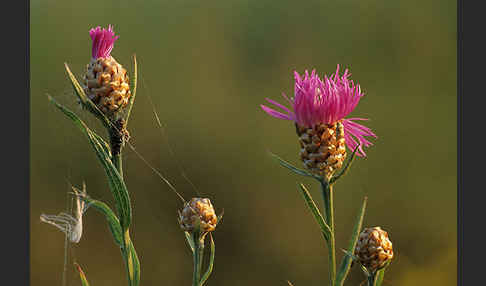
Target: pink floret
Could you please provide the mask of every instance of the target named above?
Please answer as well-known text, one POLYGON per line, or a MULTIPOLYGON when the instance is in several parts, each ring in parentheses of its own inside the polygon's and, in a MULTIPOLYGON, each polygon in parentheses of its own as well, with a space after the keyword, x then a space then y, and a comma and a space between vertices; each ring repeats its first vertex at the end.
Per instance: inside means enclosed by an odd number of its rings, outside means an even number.
POLYGON ((89 33, 92 40, 92 57, 96 59, 99 58, 105 58, 109 57, 114 45, 115 40, 117 40, 119 36, 115 36, 112 25, 108 25, 108 29, 103 28, 103 29, 99 26, 90 30, 89 33))

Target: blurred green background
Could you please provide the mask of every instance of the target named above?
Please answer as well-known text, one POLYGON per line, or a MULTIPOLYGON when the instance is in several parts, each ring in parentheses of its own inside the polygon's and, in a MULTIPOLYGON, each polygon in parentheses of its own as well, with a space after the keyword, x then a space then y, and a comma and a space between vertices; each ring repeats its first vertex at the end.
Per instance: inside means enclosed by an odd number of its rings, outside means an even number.
MULTIPOLYGON (((88 193, 94 198, 113 203, 104 172, 84 137, 47 99, 46 92, 77 112, 89 125, 102 132, 99 122, 79 108, 63 66, 66 61, 80 79, 90 58, 89 28, 113 24, 119 37, 113 52, 114 57, 132 72, 131 54, 137 53, 140 73, 138 94, 129 126, 131 142, 146 159, 167 177, 187 199, 197 194, 178 169, 180 164, 201 195, 210 197, 218 212, 224 209, 226 215, 214 234, 217 251, 214 271, 207 285, 286 285, 286 279, 297 285, 325 285, 327 281, 327 252, 319 231, 297 190, 297 182, 305 182, 320 203, 318 185, 309 179, 300 177, 281 167, 267 154, 271 151, 299 166, 297 138, 292 123, 272 118, 258 108, 266 96, 281 101, 280 93, 293 94, 293 70, 317 69, 320 74, 334 72, 337 64, 348 68, 367 95, 351 115, 372 118, 367 124, 379 137, 365 159, 357 159, 347 176, 335 186, 337 249, 345 247, 358 209, 364 196, 370 197, 364 226, 381 226, 389 232, 396 254, 383 285, 456 285, 456 1, 423 0, 397 1, 286 1, 255 0, 215 1, 92 1, 31 0, 31 285, 61 285, 64 256, 64 236, 53 227, 39 222, 40 213, 57 213, 66 209, 69 182, 77 186, 86 180, 88 193), (166 136, 157 127, 150 98, 161 119, 166 136), (171 158, 167 138, 175 155, 171 158)), ((142 285, 191 285, 192 258, 176 219, 181 203, 163 182, 127 147, 124 156, 125 177, 134 205, 134 220, 131 234, 142 264, 142 285)), ((103 218, 94 210, 85 215, 83 238, 70 254, 84 269, 92 285, 126 285, 124 265, 103 218)), ((355 266, 346 285, 358 285, 365 278, 355 266)), ((68 285, 80 285, 72 266, 68 264, 68 285)))

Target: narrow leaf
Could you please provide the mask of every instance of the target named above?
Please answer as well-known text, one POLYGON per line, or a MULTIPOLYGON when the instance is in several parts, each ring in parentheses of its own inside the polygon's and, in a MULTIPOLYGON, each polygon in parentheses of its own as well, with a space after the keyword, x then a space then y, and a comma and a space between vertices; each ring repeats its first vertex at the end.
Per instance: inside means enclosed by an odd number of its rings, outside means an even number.
POLYGON ((98 109, 98 108, 86 95, 82 87, 79 83, 74 75, 71 71, 67 63, 65 63, 65 68, 68 74, 70 80, 75 91, 75 92, 83 106, 91 111, 102 121, 105 126, 105 127, 110 128, 111 124, 110 120, 106 117, 102 111, 98 109))
POLYGON ((336 285, 340 286, 344 284, 344 281, 349 272, 353 258, 352 254, 354 254, 355 247, 361 230, 362 225, 367 203, 367 197, 364 197, 363 203, 359 212, 356 218, 356 220, 350 240, 349 240, 347 249, 345 251, 346 255, 344 256, 341 264, 338 271, 336 279, 336 285))
POLYGON ((340 177, 346 174, 354 159, 357 151, 360 146, 359 144, 354 150, 351 155, 349 159, 347 161, 344 166, 339 173, 331 178, 329 184, 332 184, 337 181, 340 177))
POLYGON ((108 225, 115 241, 120 247, 122 247, 123 235, 121 227, 118 219, 114 212, 110 208, 110 207, 103 202, 89 198, 90 197, 83 197, 83 199, 89 207, 92 207, 104 215, 108 223, 108 225))
POLYGON ((130 286, 138 286, 140 282, 140 264, 139 259, 132 242, 129 238, 128 241, 128 257, 129 273, 131 282, 130 286))
POLYGON ((316 179, 321 180, 321 177, 313 174, 305 170, 300 169, 292 165, 281 158, 277 155, 273 153, 270 152, 270 155, 276 159, 279 163, 281 165, 287 168, 297 174, 304 176, 311 177, 316 179))
POLYGON ((326 223, 315 203, 312 198, 310 194, 303 184, 299 184, 301 192, 307 205, 312 213, 321 230, 323 236, 326 241, 328 241, 331 236, 331 230, 330 228, 326 223))
POLYGON ((137 76, 138 78, 137 71, 137 63, 136 56, 134 53, 133 57, 134 65, 134 71, 132 76, 131 85, 132 90, 131 91, 131 95, 127 113, 125 120, 128 124, 128 120, 130 116, 133 105, 135 100, 137 89, 137 76))
POLYGON ((203 286, 211 274, 213 269, 215 254, 215 244, 212 236, 210 233, 210 258, 208 268, 204 275, 202 277, 200 281, 200 286, 203 286))
POLYGON ((56 101, 49 95, 49 100, 74 122, 77 127, 87 136, 91 145, 95 151, 95 153, 102 164, 108 177, 109 186, 115 198, 117 210, 120 215, 120 221, 123 229, 128 229, 131 222, 131 206, 128 191, 124 182, 121 176, 112 162, 110 154, 107 151, 107 146, 106 142, 97 140, 101 137, 87 127, 87 125, 74 113, 56 101))
POLYGON ((374 286, 381 286, 383 282, 384 278, 385 268, 381 268, 383 269, 378 270, 376 274, 374 282, 374 286))
POLYGON ((89 283, 88 282, 85 274, 79 265, 80 264, 75 263, 74 264, 76 267, 79 273, 81 281, 82 286, 89 286, 89 283))
POLYGON ((185 231, 184 233, 187 241, 192 252, 194 255, 195 247, 194 240, 192 235, 189 232, 185 231))

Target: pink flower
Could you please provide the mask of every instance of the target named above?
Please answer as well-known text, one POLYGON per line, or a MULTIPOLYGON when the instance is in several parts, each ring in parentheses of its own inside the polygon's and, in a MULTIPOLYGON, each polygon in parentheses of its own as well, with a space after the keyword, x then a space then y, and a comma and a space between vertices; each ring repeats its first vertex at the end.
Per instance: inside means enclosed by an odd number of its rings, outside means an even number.
POLYGON ((92 28, 89 32, 91 38, 93 42, 92 45, 92 56, 94 59, 101 58, 106 58, 110 57, 110 54, 113 48, 114 43, 118 38, 120 36, 115 36, 112 25, 108 25, 108 29, 103 28, 102 30, 100 26, 92 28))
POLYGON ((282 112, 276 110, 261 104, 261 108, 270 115, 276 118, 295 121, 298 125, 310 128, 320 124, 332 124, 340 120, 343 124, 346 144, 350 150, 354 150, 359 143, 360 146, 356 154, 359 156, 366 156, 362 146, 368 147, 374 145, 364 137, 369 136, 377 137, 370 129, 353 121, 364 120, 368 120, 363 118, 343 118, 349 115, 354 109, 363 95, 360 88, 359 84, 355 85, 353 81, 347 78, 351 75, 346 68, 341 78, 339 75, 339 66, 338 64, 336 72, 329 77, 325 75, 323 80, 320 79, 314 69, 310 75, 306 69, 303 78, 295 71, 295 82, 294 97, 290 99, 283 93, 283 97, 292 105, 292 110, 279 103, 267 98, 267 101, 280 108, 282 112))

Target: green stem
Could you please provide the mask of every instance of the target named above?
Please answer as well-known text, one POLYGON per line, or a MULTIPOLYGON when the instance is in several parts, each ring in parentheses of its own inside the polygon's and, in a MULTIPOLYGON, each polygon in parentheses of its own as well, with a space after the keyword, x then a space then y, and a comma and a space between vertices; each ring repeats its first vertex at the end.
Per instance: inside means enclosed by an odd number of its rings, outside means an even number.
POLYGON ((335 246, 334 225, 334 218, 333 197, 333 193, 332 186, 324 179, 320 181, 322 190, 324 204, 325 210, 325 219, 331 231, 330 233, 330 237, 328 241, 328 249, 329 265, 330 285, 332 286, 335 284, 336 270, 335 246))
POLYGON ((374 272, 374 273, 368 276, 368 286, 374 286, 375 282, 375 278, 376 272, 374 272))
MULTIPOLYGON (((133 280, 133 273, 131 274, 132 271, 134 271, 133 266, 133 261, 131 261, 130 245, 131 241, 129 234, 129 229, 123 229, 124 233, 125 233, 123 241, 123 245, 121 249, 123 259, 125 263, 128 282, 129 286, 135 286, 136 283, 133 280)), ((122 178, 123 180, 123 174, 122 153, 122 148, 115 150, 116 148, 113 143, 113 134, 114 130, 109 130, 110 139, 111 143, 111 151, 113 155, 112 162, 122 178)))
POLYGON ((201 236, 199 232, 195 231, 193 233, 194 247, 195 247, 193 255, 194 259, 193 283, 193 286, 199 286, 200 282, 202 265, 204 246, 204 239, 202 235, 201 236))

